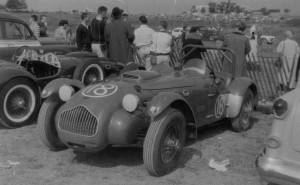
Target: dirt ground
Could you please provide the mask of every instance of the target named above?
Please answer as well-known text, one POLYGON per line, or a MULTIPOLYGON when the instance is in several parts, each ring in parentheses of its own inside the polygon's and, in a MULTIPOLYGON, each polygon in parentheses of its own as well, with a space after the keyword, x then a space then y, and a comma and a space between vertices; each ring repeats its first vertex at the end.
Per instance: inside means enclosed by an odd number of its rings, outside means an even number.
POLYGON ((176 184, 195 185, 258 185, 265 184, 260 179, 257 173, 254 162, 257 155, 263 148, 267 135, 271 125, 272 116, 259 113, 254 113, 254 119, 255 123, 252 129, 244 133, 236 133, 230 130, 230 126, 224 122, 218 125, 212 127, 199 130, 197 140, 188 140, 180 160, 178 169, 168 175, 159 178, 149 176, 143 165, 142 152, 142 148, 110 148, 98 153, 80 153, 74 152, 70 149, 59 152, 53 152, 48 150, 40 140, 36 130, 36 125, 27 126, 22 128, 9 130, 5 129, 0 129, 0 185, 93 185, 97 184, 120 185, 151 185, 155 184, 166 185, 176 184), (208 167, 208 161, 213 158, 219 160, 230 159, 230 164, 227 172, 218 172, 208 167), (12 162, 9 166, 7 161, 12 162))

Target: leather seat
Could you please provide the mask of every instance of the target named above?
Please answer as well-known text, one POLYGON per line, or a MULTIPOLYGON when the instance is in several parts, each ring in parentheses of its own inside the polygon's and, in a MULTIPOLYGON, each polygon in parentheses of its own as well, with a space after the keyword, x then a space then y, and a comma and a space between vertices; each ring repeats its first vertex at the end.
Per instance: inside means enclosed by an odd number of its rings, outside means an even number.
POLYGON ((191 59, 186 62, 183 67, 183 72, 189 75, 194 76, 203 76, 207 75, 207 69, 205 61, 201 59, 195 58, 193 59, 191 59))

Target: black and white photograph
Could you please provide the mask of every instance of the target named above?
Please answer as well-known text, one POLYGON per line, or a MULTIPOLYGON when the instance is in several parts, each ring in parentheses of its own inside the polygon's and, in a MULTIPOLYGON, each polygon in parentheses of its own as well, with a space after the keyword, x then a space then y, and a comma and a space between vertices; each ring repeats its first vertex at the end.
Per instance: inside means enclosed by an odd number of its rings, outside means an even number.
POLYGON ((300 0, 15 0, 0 0, 0 185, 285 185, 300 185, 300 46, 300 0))

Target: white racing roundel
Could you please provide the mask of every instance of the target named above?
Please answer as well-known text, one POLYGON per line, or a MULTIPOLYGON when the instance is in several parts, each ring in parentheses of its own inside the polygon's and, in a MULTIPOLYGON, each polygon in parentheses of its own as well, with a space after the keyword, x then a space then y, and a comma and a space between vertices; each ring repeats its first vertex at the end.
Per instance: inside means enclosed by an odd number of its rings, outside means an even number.
POLYGON ((216 101, 215 106, 215 116, 216 118, 220 118, 223 114, 225 109, 225 97, 222 93, 221 95, 219 95, 216 101))
POLYGON ((118 89, 118 86, 111 84, 99 84, 90 87, 86 89, 82 92, 82 95, 87 97, 94 98, 101 98, 105 97, 110 96, 116 93, 118 89))

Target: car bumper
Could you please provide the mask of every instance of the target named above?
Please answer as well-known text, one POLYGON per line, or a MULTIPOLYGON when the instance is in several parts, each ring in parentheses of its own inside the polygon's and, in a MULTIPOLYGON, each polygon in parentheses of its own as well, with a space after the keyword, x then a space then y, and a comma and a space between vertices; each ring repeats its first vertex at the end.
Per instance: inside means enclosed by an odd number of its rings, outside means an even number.
POLYGON ((297 165, 293 163, 287 161, 281 160, 266 156, 264 152, 262 152, 257 158, 255 163, 259 174, 262 179, 268 182, 273 183, 284 185, 299 185, 300 183, 300 174, 299 176, 300 169, 300 165, 297 165))

